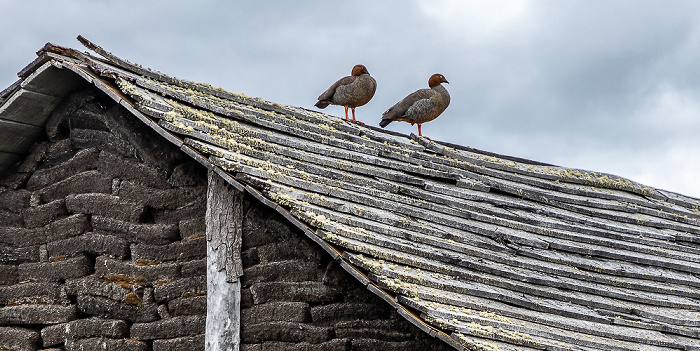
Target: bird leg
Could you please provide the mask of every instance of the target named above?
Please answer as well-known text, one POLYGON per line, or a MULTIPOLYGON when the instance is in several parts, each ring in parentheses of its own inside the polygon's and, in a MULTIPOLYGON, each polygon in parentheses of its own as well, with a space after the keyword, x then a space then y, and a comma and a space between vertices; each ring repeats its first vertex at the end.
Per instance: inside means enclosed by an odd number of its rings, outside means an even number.
POLYGON ((345 106, 345 110, 346 120, 349 120, 348 112, 348 108, 349 107, 345 106))
POLYGON ((359 124, 364 124, 363 122, 359 121, 356 120, 355 115, 355 108, 352 108, 353 121, 359 124))
POLYGON ((422 136, 421 129, 421 124, 418 124, 418 129, 420 138, 421 137, 423 137, 429 140, 431 140, 430 138, 426 136, 422 136))

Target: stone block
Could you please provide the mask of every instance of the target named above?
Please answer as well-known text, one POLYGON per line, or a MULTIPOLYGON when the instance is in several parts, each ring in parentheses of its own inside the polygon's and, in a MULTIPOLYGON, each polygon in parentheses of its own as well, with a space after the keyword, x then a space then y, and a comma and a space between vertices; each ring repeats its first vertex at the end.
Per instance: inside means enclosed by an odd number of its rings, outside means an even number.
POLYGON ((0 286, 16 284, 18 282, 17 265, 6 265, 2 264, 0 267, 0 286))
POLYGON ((142 184, 152 188, 164 189, 171 188, 167 181, 166 174, 146 164, 139 162, 134 159, 129 159, 106 151, 102 151, 99 156, 98 167, 100 171, 113 177, 131 181, 135 183, 142 184))
POLYGON ((164 245, 135 244, 131 246, 131 251, 132 259, 136 260, 141 259, 153 261, 187 261, 195 259, 201 259, 206 258, 206 237, 195 238, 197 239, 178 241, 170 244, 164 245))
POLYGON ((243 236, 242 249, 244 250, 249 248, 261 246, 267 244, 274 243, 280 239, 266 231, 266 217, 262 206, 251 206, 245 213, 242 226, 243 236))
POLYGON ((69 95, 61 101, 49 118, 46 123, 46 131, 49 138, 55 144, 65 140, 60 140, 67 136, 69 128, 72 124, 71 119, 76 118, 80 114, 83 107, 89 107, 92 102, 96 101, 98 92, 94 89, 86 89, 69 95))
POLYGON ((158 314, 160 318, 161 319, 171 318, 170 312, 168 310, 167 304, 159 304, 157 308, 158 314))
POLYGON ((424 350, 455 350, 447 345, 439 348, 432 348, 430 344, 417 341, 394 341, 394 342, 382 340, 357 338, 351 340, 351 350, 366 351, 373 351, 377 350, 388 351, 424 350))
POLYGON ((46 246, 49 257, 65 256, 69 257, 84 253, 99 255, 107 255, 119 258, 127 257, 129 254, 129 243, 126 239, 111 235, 107 235, 97 232, 88 232, 81 235, 66 239, 50 242, 46 246))
MULTIPOLYGON (((67 116, 70 121, 70 128, 73 130, 77 129, 80 130, 92 130, 109 131, 109 127, 107 125, 105 119, 108 112, 102 107, 102 103, 96 104, 90 103, 84 105, 74 113, 67 116)), ((109 104, 114 104, 110 100, 109 104)), ((113 109, 113 105, 109 107, 113 109)))
POLYGON ((50 144, 44 156, 43 162, 43 166, 48 167, 58 164, 68 159, 74 155, 78 150, 73 149, 69 139, 63 139, 61 140, 57 140, 50 144))
POLYGON ((411 333, 396 327, 396 322, 391 320, 357 320, 353 321, 340 322, 335 325, 335 329, 336 337, 340 338, 355 339, 373 339, 387 341, 404 341, 413 338, 411 333))
POLYGON ((5 173, 5 174, 0 176, 0 188, 5 188, 9 190, 17 190, 21 188, 24 188, 27 181, 31 175, 31 173, 21 173, 15 172, 12 168, 5 173))
MULTIPOLYGON (((279 342, 266 342, 260 345, 259 351, 349 351, 355 349, 351 349, 351 344, 350 340, 340 339, 335 339, 329 341, 317 344, 313 344, 306 342, 297 343, 279 342)), ((380 347, 373 350, 380 350, 384 351, 384 349, 380 347)))
POLYGON ((279 262, 263 263, 244 269, 244 273, 241 279, 242 286, 249 286, 254 283, 269 281, 282 281, 286 282, 309 281, 317 280, 323 272, 318 266, 317 262, 302 260, 290 260, 279 262))
POLYGON ((26 155, 24 159, 17 169, 17 172, 24 173, 29 173, 34 172, 46 153, 47 150, 51 143, 45 142, 40 142, 42 143, 35 144, 28 155, 26 155))
POLYGON ((0 212, 0 226, 5 226, 18 227, 24 225, 22 214, 13 212, 8 210, 2 209, 0 212))
POLYGON ((40 337, 39 332, 29 329, 17 327, 0 327, 0 350, 25 351, 32 351, 37 349, 40 345, 40 337))
POLYGON ((112 177, 101 173, 95 170, 91 170, 71 176, 63 180, 36 191, 42 203, 48 203, 63 198, 71 194, 94 193, 111 193, 112 189, 112 177))
POLYGON ((0 246, 0 263, 4 264, 9 263, 17 264, 21 263, 30 262, 35 262, 39 261, 39 246, 34 246, 15 248, 10 247, 6 246, 0 246))
POLYGON ((65 351, 105 350, 114 351, 148 351, 149 347, 146 343, 131 339, 113 339, 101 337, 97 338, 80 339, 75 341, 68 341, 65 345, 65 351))
POLYGON ((312 281, 310 282, 268 282, 254 283, 250 288, 255 304, 277 301, 303 302, 316 303, 325 303, 339 301, 341 294, 341 290, 335 287, 325 285, 319 282, 312 281))
POLYGON ((262 344, 241 344, 240 347, 240 351, 261 351, 262 349, 262 344))
POLYGON ((31 196, 31 192, 23 189, 18 190, 9 190, 4 192, 0 192, 0 209, 4 209, 8 210, 12 212, 18 213, 29 206, 31 196))
POLYGON ((177 187, 194 186, 207 184, 207 172, 205 167, 193 160, 188 160, 175 167, 168 181, 170 185, 177 187))
POLYGON ((183 162, 187 158, 179 149, 164 139, 156 132, 150 128, 144 128, 142 122, 135 118, 121 106, 118 108, 112 109, 101 117, 110 132, 128 141, 131 146, 135 149, 137 158, 144 161, 144 163, 149 164, 170 174, 175 166, 183 162))
MULTIPOLYGON (((334 260, 329 262, 326 267, 322 280, 325 284, 342 287, 343 289, 347 289, 352 287, 362 286, 356 279, 349 279, 348 275, 348 271, 345 271, 338 262, 334 260)), ((361 287, 362 290, 365 290, 364 287, 361 287)), ((347 301, 347 295, 345 300, 347 301)))
POLYGON ((70 130, 70 138, 73 147, 77 149, 85 149, 94 148, 127 157, 135 155, 136 151, 133 146, 126 140, 115 135, 109 131, 74 128, 70 130))
POLYGON ((371 320, 390 317, 390 309, 384 305, 378 306, 376 304, 358 303, 350 303, 344 302, 339 303, 315 306, 311 309, 311 316, 314 324, 319 325, 323 325, 334 324, 341 321, 360 320, 371 320))
POLYGON ((121 185, 119 193, 120 197, 157 209, 166 209, 173 210, 189 204, 197 199, 206 197, 206 177, 202 186, 196 187, 173 188, 163 189, 149 187, 132 181, 124 181, 121 185))
POLYGON ((8 306, 0 308, 0 325, 40 324, 53 324, 67 322, 77 318, 77 309, 75 305, 67 305, 39 304, 37 305, 24 305, 8 306))
POLYGON ((51 184, 58 182, 76 174, 95 169, 97 168, 98 152, 96 149, 87 149, 78 151, 72 158, 64 162, 49 168, 40 169, 34 172, 28 181, 26 186, 28 190, 35 190, 43 188, 51 184))
POLYGON ((296 236, 291 238, 286 238, 280 241, 273 243, 264 245, 257 247, 260 259, 263 263, 298 259, 302 259, 316 262, 320 261, 321 252, 318 247, 313 246, 313 243, 307 240, 302 240, 300 236, 296 236))
POLYGON ((201 335, 182 337, 170 339, 161 339, 153 341, 153 351, 205 351, 205 334, 199 334, 201 335))
POLYGON ((22 281, 56 281, 71 278, 81 277, 92 273, 92 264, 91 260, 84 256, 77 256, 79 257, 59 259, 52 262, 22 263, 18 267, 18 278, 22 281))
POLYGON ((156 284, 154 287, 154 297, 156 302, 164 302, 180 298, 184 298, 196 296, 201 296, 206 294, 206 276, 203 275, 198 276, 167 281, 163 284, 156 284))
POLYGON ((308 303, 302 302, 271 302, 266 304, 255 305, 249 308, 242 309, 241 314, 241 324, 246 325, 256 324, 265 322, 280 321, 306 323, 311 322, 310 308, 308 303))
POLYGON ((88 315, 111 319, 119 319, 134 322, 150 322, 159 319, 156 305, 152 303, 144 304, 140 306, 116 301, 108 298, 98 296, 84 295, 77 296, 77 307, 80 312, 88 315))
POLYGON ((46 226, 29 229, 18 227, 0 227, 0 243, 4 243, 12 245, 16 247, 24 247, 43 244, 52 241, 60 240, 78 235, 90 230, 91 227, 86 215, 81 214, 77 214, 50 223, 46 226))
POLYGON ((13 247, 17 246, 15 243, 18 237, 27 236, 31 231, 21 227, 0 227, 0 244, 4 244, 13 247))
POLYGON ((93 275, 74 279, 67 279, 63 285, 67 295, 73 296, 88 295, 104 297, 116 301, 123 301, 126 297, 126 295, 133 292, 143 295, 143 287, 140 285, 146 282, 142 279, 138 279, 138 277, 118 276, 112 276, 104 278, 98 278, 93 275))
POLYGON ((139 277, 146 282, 154 282, 163 280, 170 281, 179 277, 179 266, 175 263, 164 263, 140 265, 136 263, 118 260, 105 256, 100 256, 96 258, 95 269, 95 275, 99 277, 107 277, 111 275, 116 275, 134 277, 139 277))
POLYGON ((118 233, 122 237, 130 241, 135 242, 148 244, 161 245, 171 243, 179 238, 178 228, 176 224, 136 224, 112 218, 97 215, 92 217, 92 222, 94 230, 118 233))
POLYGON ((189 277, 206 276, 206 257, 205 259, 188 261, 181 263, 181 275, 184 279, 184 277, 189 277))
POLYGON ((84 194, 69 195, 65 198, 66 208, 73 213, 83 213, 104 216, 127 221, 139 221, 144 214, 144 206, 129 201, 116 196, 100 193, 86 193, 84 194))
POLYGON ((204 218, 206 211, 206 200, 202 198, 174 210, 168 210, 154 211, 153 215, 155 222, 162 223, 176 223, 182 220, 197 218, 204 218))
POLYGON ((168 319, 160 320, 148 323, 134 323, 131 327, 130 332, 130 336, 137 340, 142 340, 165 339, 186 336, 193 336, 204 333, 205 329, 206 316, 178 316, 168 319))
POLYGON ((44 347, 52 346, 67 342, 85 338, 94 337, 124 338, 128 336, 128 325, 122 320, 96 318, 92 318, 80 319, 65 323, 44 327, 41 331, 41 335, 44 347))
POLYGON ((202 295, 186 298, 180 298, 172 300, 168 302, 168 311, 171 316, 192 315, 206 315, 207 311, 207 299, 206 295, 202 295))
POLYGON ((241 257, 243 265, 243 267, 251 267, 255 265, 257 265, 261 263, 258 253, 258 249, 255 247, 241 251, 241 257))
POLYGON ((204 236, 206 231, 205 222, 204 217, 195 218, 186 220, 179 221, 179 226, 180 234, 182 239, 192 239, 204 236))
POLYGON ((48 203, 34 207, 30 207, 25 210, 23 214, 24 222, 27 228, 33 228, 45 226, 51 222, 68 215, 68 212, 65 206, 65 199, 59 199, 48 203))
POLYGON ((251 294, 250 289, 241 289, 241 309, 246 309, 255 306, 255 304, 252 293, 251 294))
POLYGON ((15 305, 24 304, 28 302, 38 304, 45 304, 62 303, 67 302, 62 290, 61 285, 56 283, 21 283, 4 287, 0 287, 0 305, 15 305))
POLYGON ((305 342, 313 344, 318 344, 330 340, 333 336, 333 328, 329 327, 321 327, 301 323, 289 322, 268 322, 250 325, 242 325, 241 336, 242 343, 254 344, 269 341, 279 341, 296 343, 305 342))

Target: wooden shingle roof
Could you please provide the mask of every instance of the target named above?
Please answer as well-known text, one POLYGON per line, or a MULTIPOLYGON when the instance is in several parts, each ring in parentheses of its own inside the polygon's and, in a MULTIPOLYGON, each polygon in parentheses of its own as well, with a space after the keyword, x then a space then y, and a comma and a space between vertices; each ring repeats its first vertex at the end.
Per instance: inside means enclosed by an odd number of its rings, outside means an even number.
POLYGON ((49 44, 39 52, 39 58, 20 73, 20 81, 0 93, 0 171, 17 161, 43 132, 43 125, 60 98, 78 87, 89 83, 106 93, 143 122, 236 187, 247 192, 285 216, 337 260, 351 274, 417 326, 460 350, 566 350, 589 349, 612 350, 700 350, 700 200, 650 187, 612 175, 554 166, 391 132, 303 108, 283 105, 154 72, 125 61, 80 38, 85 44, 102 58, 49 44))

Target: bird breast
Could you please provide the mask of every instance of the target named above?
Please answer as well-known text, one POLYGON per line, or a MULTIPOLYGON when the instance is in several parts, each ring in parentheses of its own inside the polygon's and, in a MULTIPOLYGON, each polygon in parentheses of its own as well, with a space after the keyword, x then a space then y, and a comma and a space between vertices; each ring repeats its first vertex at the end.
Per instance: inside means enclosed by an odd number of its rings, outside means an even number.
POLYGON ((333 103, 339 105, 351 107, 356 107, 364 105, 371 100, 376 90, 376 81, 368 74, 364 74, 355 77, 354 81, 349 84, 340 86, 337 89, 333 97, 333 103))
POLYGON ((434 119, 438 116, 449 106, 450 100, 450 96, 447 90, 441 85, 439 85, 430 89, 432 93, 429 98, 420 99, 414 102, 406 111, 405 116, 411 121, 415 123, 423 123, 434 119))

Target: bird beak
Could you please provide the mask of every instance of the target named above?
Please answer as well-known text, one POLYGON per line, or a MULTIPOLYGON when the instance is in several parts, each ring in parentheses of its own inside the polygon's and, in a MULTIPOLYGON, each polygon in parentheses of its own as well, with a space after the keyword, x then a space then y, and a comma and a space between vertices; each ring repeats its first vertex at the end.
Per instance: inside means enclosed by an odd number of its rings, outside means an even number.
POLYGON ((444 83, 448 83, 448 84, 450 83, 446 80, 444 80, 444 83))

